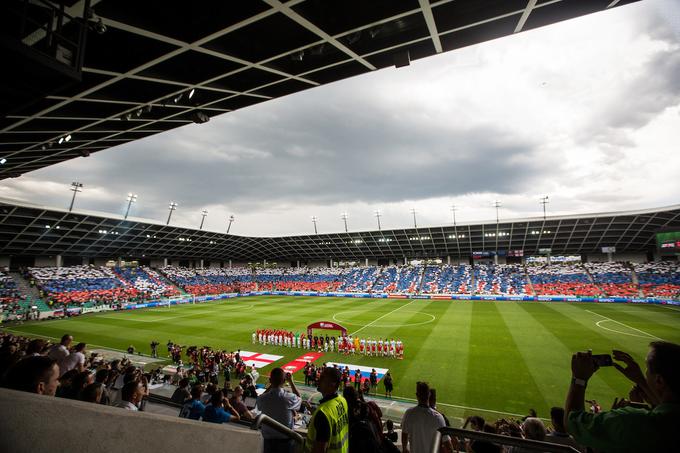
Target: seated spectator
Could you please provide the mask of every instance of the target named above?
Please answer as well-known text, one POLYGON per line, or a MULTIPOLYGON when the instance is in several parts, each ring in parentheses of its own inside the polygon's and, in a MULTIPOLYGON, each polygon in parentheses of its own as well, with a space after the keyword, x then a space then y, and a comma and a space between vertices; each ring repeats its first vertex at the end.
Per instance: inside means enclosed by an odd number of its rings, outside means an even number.
POLYGON ((191 398, 189 379, 185 378, 180 380, 178 388, 174 391, 171 397, 172 401, 178 404, 183 404, 187 399, 191 398))
POLYGON ((384 437, 390 442, 395 443, 398 441, 398 434, 394 429, 394 424, 392 420, 387 420, 385 425, 387 430, 384 437))
POLYGON ((180 411, 179 417, 192 419, 195 420, 199 420, 203 415, 205 410, 205 406, 201 400, 203 389, 202 385, 197 385, 192 388, 191 393, 191 399, 186 401, 180 411))
POLYGON ((89 371, 79 372, 71 370, 77 372, 73 378, 70 382, 69 386, 64 388, 62 393, 58 396, 70 399, 80 399, 81 393, 85 388, 87 386, 93 383, 94 377, 89 371))
MULTIPOLYGON (((522 424, 522 428, 523 438, 538 441, 545 441, 546 435, 546 429, 544 424, 539 418, 533 417, 527 417, 522 424)), ((534 452, 537 450, 520 447, 513 447, 510 453, 529 453, 534 452)))
POLYGON ((124 384, 121 393, 121 401, 116 406, 127 410, 138 411, 138 406, 143 397, 143 390, 141 382, 137 380, 131 380, 124 384))
POLYGON ((565 412, 563 408, 559 407, 553 407, 550 412, 551 418, 551 422, 553 426, 553 430, 546 435, 546 442, 547 442, 571 446, 580 451, 585 451, 582 447, 578 445, 574 439, 568 434, 564 425, 565 412))
MULTIPOLYGON (((430 453, 432 450, 432 444, 435 433, 438 428, 445 427, 445 422, 442 416, 428 406, 428 401, 430 393, 430 388, 428 384, 424 382, 418 382, 416 388, 416 396, 418 401, 418 405, 407 410, 402 419, 402 451, 405 453, 430 453)), ((447 453, 454 450, 450 436, 442 436, 442 446, 447 453)))
POLYGON ((112 372, 105 368, 97 371, 95 375, 95 384, 100 384, 102 393, 99 402, 104 405, 111 405, 111 398, 109 388, 107 388, 112 372))
POLYGON ((607 451, 645 451, 664 452, 677 451, 677 429, 680 418, 680 345, 662 341, 650 342, 650 349, 646 358, 647 370, 646 375, 630 355, 621 351, 613 351, 614 359, 623 363, 625 367, 617 363, 614 367, 644 392, 645 400, 652 405, 652 409, 637 408, 629 406, 593 414, 585 410, 585 392, 588 381, 598 369, 590 352, 578 352, 572 356, 571 366, 573 378, 569 389, 565 406, 565 424, 568 431, 579 444, 598 450, 607 451))
POLYGON ((95 382, 86 386, 82 391, 80 395, 80 400, 97 404, 101 404, 102 397, 104 393, 105 387, 100 383, 95 382))
POLYGON ((55 361, 47 357, 39 356, 25 358, 19 361, 8 370, 4 380, 3 386, 11 389, 34 393, 51 396, 54 396, 59 385, 59 369, 55 361))
POLYGON ((210 404, 208 404, 205 408, 203 416, 203 421, 220 424, 228 422, 237 421, 241 419, 236 411, 230 404, 221 391, 217 391, 212 395, 210 404))
POLYGON ((229 401, 232 407, 237 411, 242 420, 252 421, 254 418, 252 414, 248 409, 243 400, 243 396, 244 392, 242 387, 239 385, 234 388, 233 394, 229 401))

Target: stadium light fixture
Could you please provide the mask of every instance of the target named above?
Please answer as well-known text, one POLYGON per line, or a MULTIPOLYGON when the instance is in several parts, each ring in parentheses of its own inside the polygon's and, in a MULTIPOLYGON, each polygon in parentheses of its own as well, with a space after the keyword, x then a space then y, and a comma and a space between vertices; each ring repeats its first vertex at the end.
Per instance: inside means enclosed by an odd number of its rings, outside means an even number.
POLYGON ((344 222, 344 226, 346 234, 348 231, 347 218, 348 220, 348 214, 347 212, 343 212, 341 215, 341 218, 344 222))
POLYGON ((64 138, 62 137, 61 136, 58 140, 58 144, 62 144, 64 142, 64 138))
POLYGON ((128 203, 124 219, 128 218, 129 213, 132 203, 135 203, 137 200, 137 194, 129 193, 128 194, 127 199, 128 203))
POLYGON ((227 234, 229 234, 231 226, 235 219, 235 217, 232 213, 232 215, 230 215, 228 219, 228 223, 227 234))
POLYGON ((311 218, 314 226, 314 233, 317 234, 318 234, 317 225, 318 218, 316 216, 312 216, 311 218))
POLYGON ((381 225, 380 218, 382 215, 380 211, 376 209, 374 212, 375 216, 377 220, 378 231, 381 231, 381 225))
POLYGON ((204 208, 201 212, 202 219, 201 220, 200 227, 199 225, 199 230, 203 230, 202 229, 204 222, 205 218, 208 214, 208 211, 205 209, 204 208))
POLYGON ((417 212, 415 208, 411 208, 410 212, 412 213, 413 217, 414 224, 414 228, 418 229, 417 228, 417 224, 416 215, 417 212))
POLYGON ((549 204, 549 196, 545 195, 547 196, 541 198, 539 202, 543 207, 543 219, 546 220, 546 205, 549 204))
POLYGON ((496 200, 493 205, 494 208, 495 206, 496 214, 496 222, 498 225, 499 221, 499 210, 501 206, 502 208, 502 204, 500 201, 496 200))
POLYGON ((171 201, 168 208, 169 209, 169 213, 166 225, 170 225, 169 224, 173 211, 177 209, 178 203, 171 201))
POLYGON ((71 186, 69 190, 73 191, 73 195, 69 208, 69 212, 71 212, 73 208, 75 199, 78 192, 82 192, 83 186, 83 184, 76 181, 75 181, 71 183, 71 186))
POLYGON ((4 165, 7 161, 7 159, 6 158, 2 158, 1 160, 0 158, 0 165, 4 165))
POLYGON ((65 142, 69 142, 70 141, 72 137, 71 134, 68 134, 64 139, 65 142))
POLYGON ((192 99, 195 93, 195 89, 191 89, 191 90, 188 95, 188 99, 192 99))

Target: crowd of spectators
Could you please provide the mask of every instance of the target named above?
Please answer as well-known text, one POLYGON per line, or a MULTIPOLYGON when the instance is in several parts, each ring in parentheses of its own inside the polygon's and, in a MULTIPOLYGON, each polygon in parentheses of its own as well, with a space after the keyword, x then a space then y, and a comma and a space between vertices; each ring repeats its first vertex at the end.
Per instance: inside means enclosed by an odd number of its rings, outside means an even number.
POLYGON ((680 262, 659 262, 655 263, 634 264, 634 268, 640 288, 646 297, 661 297, 680 298, 680 262))
MULTIPOLYGON (((373 266, 346 268, 331 267, 213 268, 187 268, 168 266, 156 270, 148 267, 118 268, 87 266, 27 268, 23 276, 39 290, 40 297, 49 308, 56 309, 72 306, 134 303, 180 295, 180 290, 195 296, 270 290, 291 291, 453 294, 502 295, 542 295, 591 297, 608 296, 633 298, 642 296, 651 297, 680 298, 680 265, 676 262, 662 262, 642 264, 612 262, 596 263, 504 264, 405 265, 373 266)), ((19 304, 22 298, 13 279, 0 271, 0 313, 23 313, 27 310, 19 304)))

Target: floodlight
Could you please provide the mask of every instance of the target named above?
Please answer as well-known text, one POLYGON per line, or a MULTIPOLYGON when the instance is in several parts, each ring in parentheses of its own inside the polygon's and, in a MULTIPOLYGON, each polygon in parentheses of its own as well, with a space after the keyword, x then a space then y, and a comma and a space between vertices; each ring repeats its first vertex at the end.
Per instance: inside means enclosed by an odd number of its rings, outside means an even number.
POLYGON ((65 139, 65 142, 69 142, 71 140, 72 136, 69 134, 65 137, 64 141, 65 139))

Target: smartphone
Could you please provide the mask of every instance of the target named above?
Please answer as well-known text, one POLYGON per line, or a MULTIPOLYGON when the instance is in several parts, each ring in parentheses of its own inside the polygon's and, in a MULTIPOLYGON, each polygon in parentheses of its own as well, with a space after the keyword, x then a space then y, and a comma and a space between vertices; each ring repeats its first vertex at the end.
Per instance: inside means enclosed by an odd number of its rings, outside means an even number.
POLYGON ((613 366, 613 363, 612 358, 610 354, 598 354, 596 355, 592 355, 592 358, 594 362, 598 367, 613 366))

